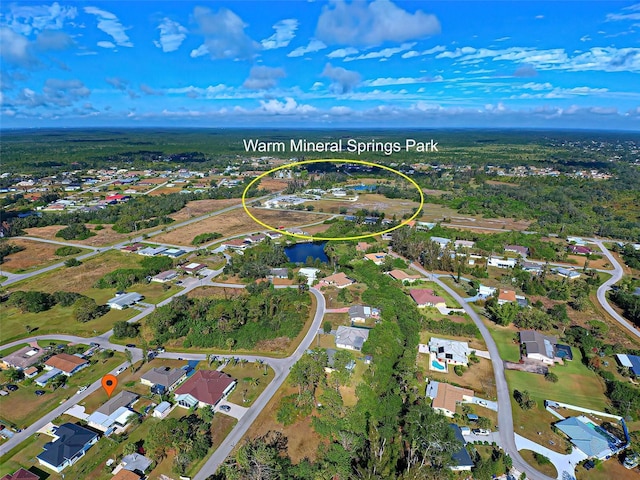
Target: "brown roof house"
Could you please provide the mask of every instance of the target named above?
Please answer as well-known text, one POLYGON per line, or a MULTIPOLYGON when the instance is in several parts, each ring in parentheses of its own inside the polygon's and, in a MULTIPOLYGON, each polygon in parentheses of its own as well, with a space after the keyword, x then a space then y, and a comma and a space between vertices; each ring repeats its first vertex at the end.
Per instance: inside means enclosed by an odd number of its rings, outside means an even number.
POLYGON ((438 412, 443 414, 448 417, 454 417, 456 406, 460 403, 473 401, 474 393, 472 390, 454 386, 449 384, 435 381, 430 381, 427 386, 426 396, 432 399, 432 408, 438 412))
POLYGON ((337 288, 341 289, 351 285, 355 283, 355 281, 347 277, 342 271, 333 275, 327 276, 319 281, 318 286, 334 286, 337 288))
POLYGON ((225 373, 213 370, 199 370, 175 391, 175 399, 181 407, 186 408, 203 407, 208 405, 214 407, 234 389, 237 383, 235 379, 225 373))
POLYGON ((0 479, 1 480, 39 480, 40 478, 39 476, 27 470, 21 468, 12 474, 7 474, 0 479))
POLYGON ((410 275, 399 269, 395 269, 388 272, 391 277, 404 283, 405 282, 412 283, 418 279, 423 278, 419 275, 410 275))
POLYGON ((85 359, 81 357, 64 353, 63 353, 52 356, 45 363, 45 370, 51 370, 55 369, 60 370, 64 375, 70 376, 76 373, 83 368, 89 366, 89 362, 85 359))
POLYGON ((439 296, 435 295, 433 289, 411 289, 409 293, 419 308, 432 307, 446 307, 446 303, 445 299, 439 296))

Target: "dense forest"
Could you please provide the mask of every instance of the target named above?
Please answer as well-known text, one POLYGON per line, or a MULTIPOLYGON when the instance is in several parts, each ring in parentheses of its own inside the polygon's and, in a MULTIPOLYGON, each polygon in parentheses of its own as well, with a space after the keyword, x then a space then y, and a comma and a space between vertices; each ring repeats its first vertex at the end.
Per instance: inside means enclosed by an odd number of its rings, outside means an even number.
POLYGON ((177 296, 167 305, 159 308, 145 320, 145 325, 153 332, 155 344, 165 344, 168 340, 184 338, 183 347, 195 347, 253 349, 260 340, 269 340, 281 337, 295 338, 302 328, 308 317, 310 305, 309 293, 300 292, 296 289, 275 289, 268 283, 248 286, 249 295, 229 299, 211 298, 188 298, 184 296, 177 296))
POLYGON ((270 238, 266 238, 263 242, 244 251, 242 255, 236 255, 228 262, 224 269, 224 273, 229 274, 236 274, 243 278, 254 280, 267 277, 270 273, 270 269, 283 266, 289 262, 288 258, 284 252, 284 247, 278 244, 273 243, 270 238))

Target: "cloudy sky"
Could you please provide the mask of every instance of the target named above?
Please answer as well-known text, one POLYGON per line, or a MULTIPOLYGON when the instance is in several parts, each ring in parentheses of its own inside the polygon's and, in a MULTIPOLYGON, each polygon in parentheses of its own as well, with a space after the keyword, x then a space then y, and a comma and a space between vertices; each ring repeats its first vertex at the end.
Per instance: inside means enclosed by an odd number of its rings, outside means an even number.
POLYGON ((311 1, 298 1, 212 2, 129 1, 93 2, 2 2, 0 7, 1 101, 1 127, 148 126, 221 126, 434 127, 526 127, 640 129, 640 2, 489 2, 311 1))

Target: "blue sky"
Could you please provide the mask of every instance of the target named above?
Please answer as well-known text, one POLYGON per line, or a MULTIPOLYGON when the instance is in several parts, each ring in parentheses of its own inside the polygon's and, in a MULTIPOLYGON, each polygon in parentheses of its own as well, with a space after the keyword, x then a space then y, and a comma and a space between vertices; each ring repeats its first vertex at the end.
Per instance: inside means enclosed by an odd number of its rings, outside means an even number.
POLYGON ((371 2, 320 1, 194 2, 147 1, 141 2, 3 2, 0 8, 1 128, 24 127, 127 126, 280 127, 503 127, 640 129, 640 2, 443 2, 375 0, 371 2))

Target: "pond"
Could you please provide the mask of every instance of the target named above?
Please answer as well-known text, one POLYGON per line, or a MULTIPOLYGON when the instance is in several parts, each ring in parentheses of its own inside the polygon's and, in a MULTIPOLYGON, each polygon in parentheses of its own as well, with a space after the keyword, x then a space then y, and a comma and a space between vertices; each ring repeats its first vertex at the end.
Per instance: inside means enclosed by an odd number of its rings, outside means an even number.
POLYGON ((375 185, 368 185, 360 184, 362 185, 352 186, 347 187, 349 188, 356 191, 372 191, 376 189, 378 187, 375 185))
POLYGON ((325 263, 329 261, 324 251, 324 247, 327 242, 309 242, 307 243, 298 243, 294 245, 285 247, 285 253, 289 260, 290 261, 296 263, 304 263, 308 257, 312 257, 315 261, 317 259, 325 263))

